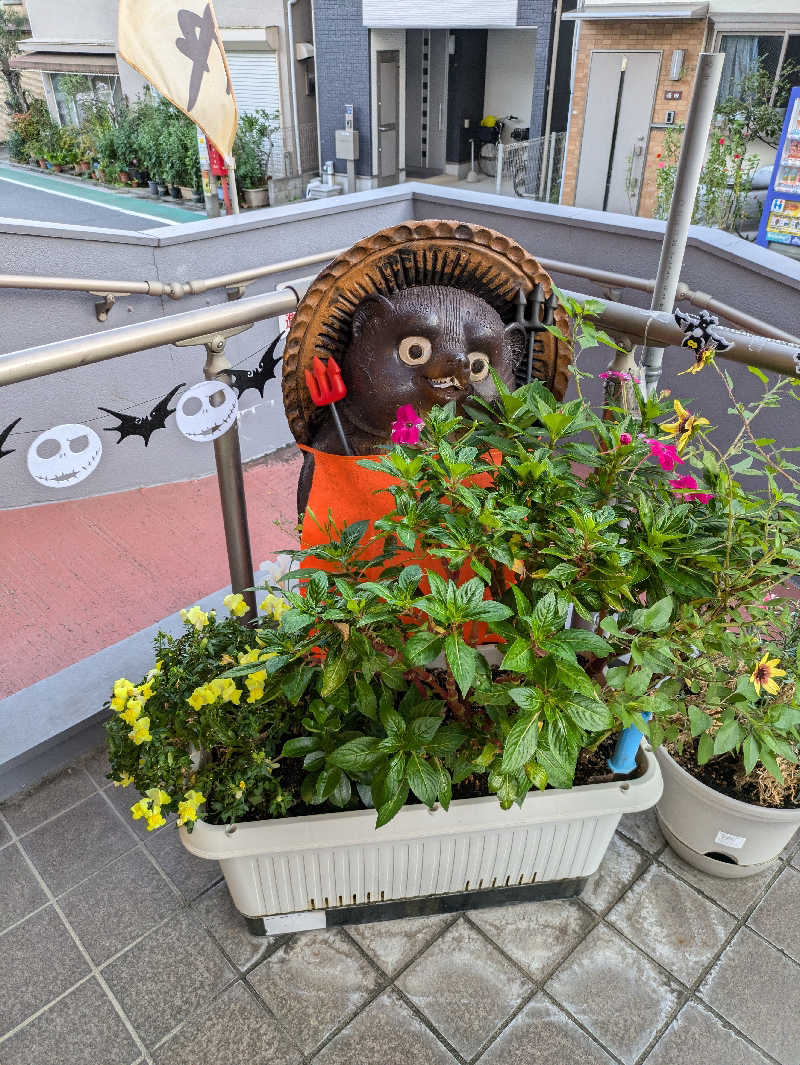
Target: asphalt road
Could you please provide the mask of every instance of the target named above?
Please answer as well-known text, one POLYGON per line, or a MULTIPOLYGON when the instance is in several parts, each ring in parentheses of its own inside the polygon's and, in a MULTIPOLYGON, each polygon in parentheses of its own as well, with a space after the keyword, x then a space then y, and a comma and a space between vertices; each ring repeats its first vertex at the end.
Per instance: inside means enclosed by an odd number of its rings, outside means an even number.
POLYGON ((119 193, 20 169, 0 165, 0 217, 26 220, 139 231, 202 219, 204 215, 183 209, 179 206, 119 193))

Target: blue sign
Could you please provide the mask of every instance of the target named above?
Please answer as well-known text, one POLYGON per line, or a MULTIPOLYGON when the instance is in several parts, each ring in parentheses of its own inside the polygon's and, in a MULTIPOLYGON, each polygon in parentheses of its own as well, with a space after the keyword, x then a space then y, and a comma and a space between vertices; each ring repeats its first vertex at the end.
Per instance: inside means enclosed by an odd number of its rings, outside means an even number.
POLYGON ((800 87, 795 87, 791 93, 781 138, 778 148, 770 184, 766 197, 757 239, 758 243, 766 247, 770 244, 786 244, 800 247, 800 87))

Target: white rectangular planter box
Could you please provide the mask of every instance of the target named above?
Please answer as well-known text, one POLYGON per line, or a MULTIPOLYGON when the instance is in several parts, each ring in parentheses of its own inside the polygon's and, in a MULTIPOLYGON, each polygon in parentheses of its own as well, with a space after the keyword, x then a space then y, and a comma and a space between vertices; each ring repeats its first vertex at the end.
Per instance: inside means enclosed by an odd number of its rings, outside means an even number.
MULTIPOLYGON (((374 829, 375 811, 366 809, 215 827, 199 820, 191 833, 179 830, 184 847, 196 856, 219 861, 236 908, 249 919, 307 912, 310 917, 294 927, 325 927, 325 911, 352 906, 460 894, 521 885, 575 882, 574 894, 599 866, 622 815, 653 807, 662 794, 662 779, 656 759, 642 747, 639 755, 646 769, 638 779, 529 793, 522 805, 503 812, 495 796, 452 801, 449 811, 417 805, 404 807, 393 820, 379 830, 374 829)), ((282 927, 273 920, 267 925, 271 932, 282 927)))

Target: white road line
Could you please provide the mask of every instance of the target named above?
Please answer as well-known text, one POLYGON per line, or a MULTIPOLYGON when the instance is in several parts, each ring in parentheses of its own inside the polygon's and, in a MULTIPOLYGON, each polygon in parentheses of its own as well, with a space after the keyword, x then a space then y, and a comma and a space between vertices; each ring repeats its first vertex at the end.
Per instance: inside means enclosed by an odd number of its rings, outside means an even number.
POLYGON ((75 200, 113 211, 170 225, 178 225, 182 223, 163 216, 136 211, 115 206, 93 199, 65 192, 48 189, 36 184, 32 184, 0 175, 0 181, 20 186, 30 190, 37 191, 49 195, 75 200))

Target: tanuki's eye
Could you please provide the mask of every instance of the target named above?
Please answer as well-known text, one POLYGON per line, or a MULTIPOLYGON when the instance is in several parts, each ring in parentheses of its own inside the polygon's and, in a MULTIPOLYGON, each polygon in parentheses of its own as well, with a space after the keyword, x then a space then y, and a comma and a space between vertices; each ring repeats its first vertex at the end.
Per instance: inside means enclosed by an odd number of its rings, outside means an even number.
POLYGON ((407 365, 421 365, 427 363, 431 356, 432 352, 432 346, 430 340, 424 337, 416 336, 409 336, 400 341, 398 349, 400 359, 407 365))
POLYGON ((489 358, 485 353, 479 352, 471 352, 468 356, 470 364, 470 381, 475 382, 479 382, 487 378, 489 371, 489 358))

